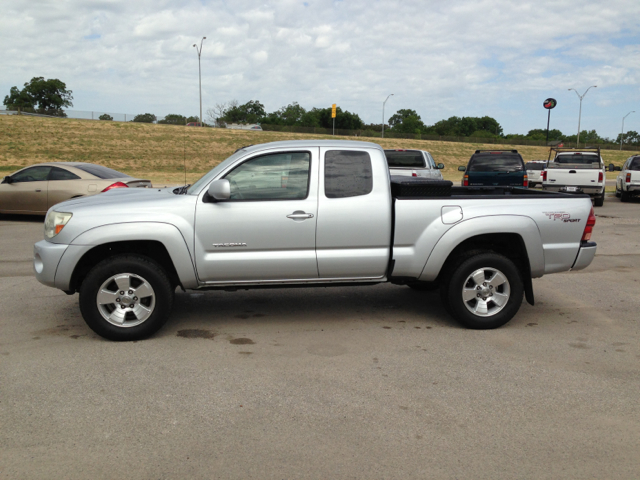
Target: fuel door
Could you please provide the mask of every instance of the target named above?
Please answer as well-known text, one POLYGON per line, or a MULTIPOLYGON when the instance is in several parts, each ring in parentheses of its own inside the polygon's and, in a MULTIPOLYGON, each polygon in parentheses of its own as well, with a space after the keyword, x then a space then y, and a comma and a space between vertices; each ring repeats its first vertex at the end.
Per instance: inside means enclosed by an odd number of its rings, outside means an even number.
POLYGON ((457 223, 463 219, 463 209, 459 206, 443 206, 441 209, 441 217, 443 224, 451 225, 457 223))

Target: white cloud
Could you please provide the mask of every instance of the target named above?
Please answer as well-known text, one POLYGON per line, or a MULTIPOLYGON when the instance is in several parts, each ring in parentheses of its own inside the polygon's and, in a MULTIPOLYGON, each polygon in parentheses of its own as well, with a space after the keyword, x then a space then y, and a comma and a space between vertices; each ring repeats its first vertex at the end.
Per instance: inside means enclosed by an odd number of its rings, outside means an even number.
POLYGON ((39 2, 19 0, 4 4, 0 24, 0 42, 3 46, 0 74, 0 94, 37 76, 60 78, 74 91, 75 109, 193 114, 198 106, 197 55, 192 45, 206 35, 202 55, 203 107, 231 99, 262 101, 270 112, 295 100, 307 108, 335 103, 360 114, 365 121, 379 122, 382 101, 390 92, 395 94, 385 107, 390 116, 399 108, 414 108, 430 123, 452 115, 492 115, 503 123, 506 131, 522 131, 538 127, 539 103, 548 96, 558 96, 558 119, 574 115, 562 96, 571 87, 582 88, 598 83, 591 105, 599 107, 597 131, 614 137, 620 111, 630 106, 640 111, 640 38, 638 34, 640 3, 626 0, 596 1, 563 0, 538 2, 501 0, 461 1, 345 1, 319 0, 270 2, 236 1, 161 1, 39 2))

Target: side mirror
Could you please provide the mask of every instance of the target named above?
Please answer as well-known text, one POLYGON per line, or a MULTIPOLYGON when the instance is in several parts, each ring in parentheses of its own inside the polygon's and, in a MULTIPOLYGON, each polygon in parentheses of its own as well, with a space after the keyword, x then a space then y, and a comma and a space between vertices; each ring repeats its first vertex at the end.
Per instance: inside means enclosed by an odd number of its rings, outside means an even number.
POLYGON ((4 184, 9 184, 13 183, 11 176, 5 176, 2 181, 1 183, 4 184))
POLYGON ((438 163, 436 167, 438 168, 436 169, 444 169, 445 167, 443 163, 438 163))
POLYGON ((466 171, 466 167, 464 166, 459 166, 458 168, 458 172, 459 171, 463 172, 466 171))
POLYGON ((230 183, 227 179, 220 179, 212 182, 209 187, 207 192, 210 197, 216 201, 221 201, 228 200, 231 194, 230 183))

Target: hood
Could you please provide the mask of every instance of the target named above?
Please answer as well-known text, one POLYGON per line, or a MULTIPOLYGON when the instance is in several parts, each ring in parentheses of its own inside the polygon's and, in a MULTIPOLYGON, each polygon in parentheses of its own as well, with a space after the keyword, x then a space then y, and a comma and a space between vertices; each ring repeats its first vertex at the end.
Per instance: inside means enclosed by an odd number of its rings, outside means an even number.
POLYGON ((140 202, 144 203, 169 197, 177 197, 178 195, 173 194, 173 188, 116 188, 100 194, 71 199, 57 204, 52 207, 55 211, 68 211, 72 213, 79 208, 102 206, 107 206, 116 207, 117 203, 129 206, 140 202))

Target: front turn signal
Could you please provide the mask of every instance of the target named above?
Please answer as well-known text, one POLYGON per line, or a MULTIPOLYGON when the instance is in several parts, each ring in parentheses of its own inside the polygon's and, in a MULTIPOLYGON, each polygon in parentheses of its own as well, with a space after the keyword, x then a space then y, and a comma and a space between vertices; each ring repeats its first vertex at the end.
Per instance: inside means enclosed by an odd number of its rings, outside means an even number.
POLYGON ((62 212, 50 211, 47 215, 44 225, 44 233, 46 238, 50 239, 54 237, 60 233, 71 218, 73 214, 69 213, 62 212))

